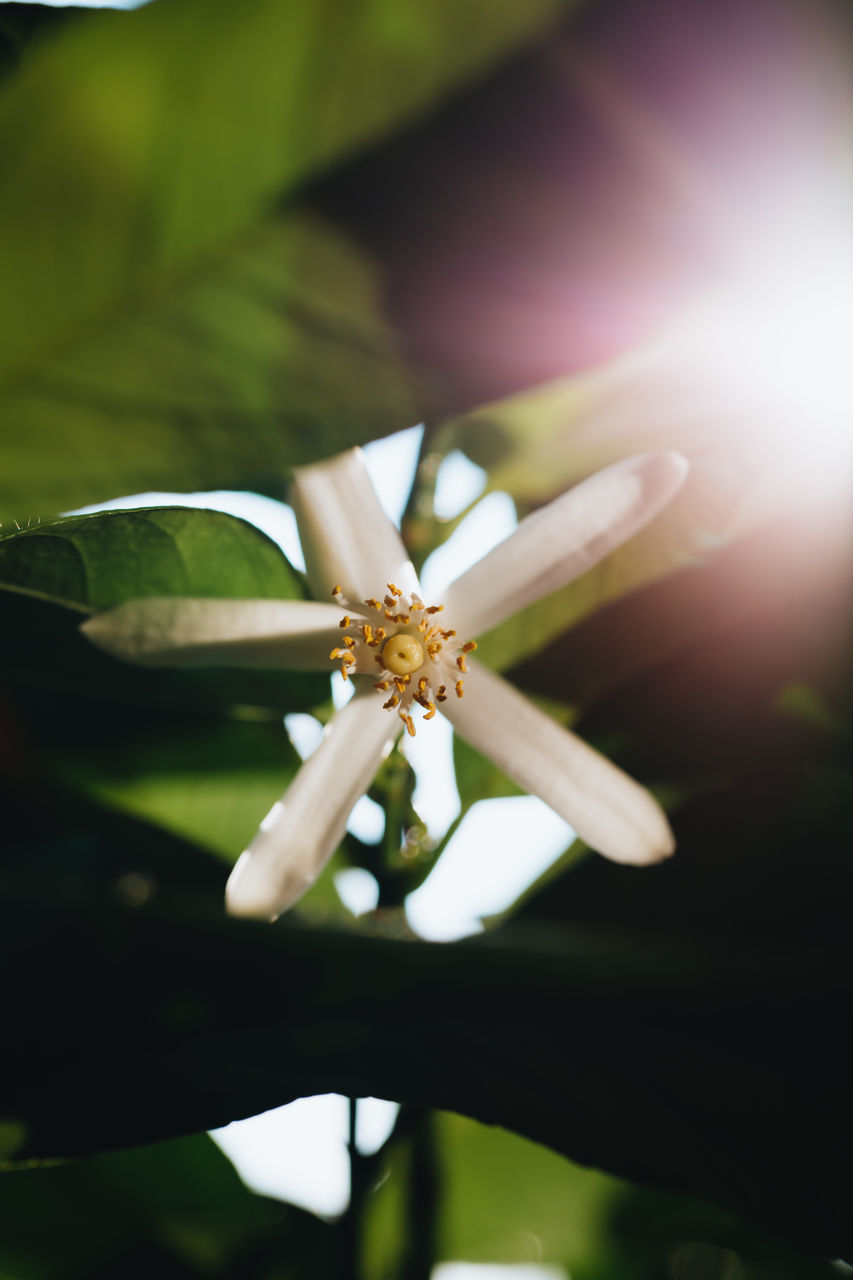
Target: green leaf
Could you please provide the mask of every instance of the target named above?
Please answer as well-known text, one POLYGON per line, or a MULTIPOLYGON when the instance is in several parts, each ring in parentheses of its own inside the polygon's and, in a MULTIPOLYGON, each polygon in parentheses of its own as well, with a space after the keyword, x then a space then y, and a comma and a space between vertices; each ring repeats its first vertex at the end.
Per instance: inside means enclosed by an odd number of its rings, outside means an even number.
POLYGON ((151 596, 191 596, 225 598, 304 598, 302 581, 275 543, 250 523, 220 512, 179 507, 100 512, 50 521, 0 537, 0 589, 19 591, 46 601, 89 610, 106 610, 127 600, 151 596))
POLYGON ((416 421, 418 409, 379 314, 371 266, 334 232, 295 213, 275 213, 305 180, 416 116, 536 34, 560 7, 558 0, 539 0, 522 8, 506 0, 429 6, 362 0, 355 7, 271 0, 172 0, 127 14, 92 14, 39 44, 0 97, 0 141, 7 195, 0 213, 0 276, 4 283, 0 330, 0 411, 10 444, 3 464, 0 506, 20 518, 144 488, 204 487, 233 483, 416 421))

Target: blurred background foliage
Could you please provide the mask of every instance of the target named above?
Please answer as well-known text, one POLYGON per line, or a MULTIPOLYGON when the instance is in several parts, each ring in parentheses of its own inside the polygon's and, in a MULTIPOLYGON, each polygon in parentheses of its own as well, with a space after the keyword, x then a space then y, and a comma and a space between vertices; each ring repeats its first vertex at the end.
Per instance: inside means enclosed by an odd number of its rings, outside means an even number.
MULTIPOLYGON (((814 310, 814 282, 851 283, 851 13, 843 0, 553 0, 404 1, 155 0, 131 13, 0 3, 0 784, 3 818, 0 940, 7 1039, 0 1104, 0 1274, 12 1280, 115 1276, 426 1278, 441 1259, 560 1265, 576 1280, 827 1280, 852 1252, 848 1049, 851 996, 851 510, 849 316, 829 295, 814 310), (137 671, 92 650, 76 629, 86 612, 144 594, 304 597, 303 577, 264 533, 232 515, 173 507, 62 516, 74 508, 146 490, 246 489, 283 500, 290 468, 425 420, 427 425, 402 529, 418 564, 453 528, 432 502, 437 463, 457 448, 486 470, 486 492, 508 491, 521 516, 609 461, 650 447, 678 448, 692 459, 691 480, 672 508, 624 550, 483 638, 482 657, 656 790, 671 809, 679 856, 640 875, 572 848, 478 939, 439 947, 414 940, 400 909, 443 852, 420 837, 410 766, 394 752, 369 793, 386 811, 385 836, 374 845, 350 836, 300 909, 274 929, 223 919, 223 872, 299 765, 281 716, 330 713, 326 678, 262 671, 137 671), (250 1192, 203 1130, 313 1092, 403 1102, 393 1135, 370 1157, 352 1148, 351 1208, 334 1222, 250 1192), (379 882, 378 910, 355 921, 333 888, 336 869, 366 867, 379 882)), ((462 807, 515 790, 491 764, 457 743, 454 756, 462 807)))

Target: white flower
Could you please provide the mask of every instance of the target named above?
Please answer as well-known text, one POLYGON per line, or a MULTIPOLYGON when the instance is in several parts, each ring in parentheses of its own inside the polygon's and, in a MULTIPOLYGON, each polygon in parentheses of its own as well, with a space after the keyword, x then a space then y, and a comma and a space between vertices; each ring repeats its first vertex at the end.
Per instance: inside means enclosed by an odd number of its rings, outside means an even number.
POLYGON ((583 573, 654 518, 682 486, 688 467, 682 456, 665 451, 638 455, 607 468, 522 521, 514 532, 450 585, 440 610, 421 598, 417 577, 399 535, 382 510, 358 449, 296 472, 292 493, 310 586, 318 602, 157 598, 132 601, 85 621, 82 628, 92 640, 115 656, 150 665, 221 665, 329 669, 331 653, 356 680, 357 694, 333 716, 315 753, 303 765, 236 864, 226 888, 227 907, 232 914, 275 919, 313 884, 343 836, 348 815, 402 729, 414 732, 416 711, 431 719, 438 706, 465 740, 481 751, 521 787, 545 801, 594 849, 620 863, 647 864, 672 854, 675 842, 662 810, 647 791, 486 668, 467 658, 473 638, 583 573))

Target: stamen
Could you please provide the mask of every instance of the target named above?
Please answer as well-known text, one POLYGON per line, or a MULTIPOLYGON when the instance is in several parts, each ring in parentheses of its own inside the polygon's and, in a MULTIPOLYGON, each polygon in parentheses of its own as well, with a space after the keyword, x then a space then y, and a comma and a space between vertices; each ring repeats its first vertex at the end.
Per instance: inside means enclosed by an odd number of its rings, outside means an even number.
POLYGON ((472 652, 478 648, 477 642, 472 640, 465 643, 462 648, 463 653, 468 653, 472 652))
POLYGON ((423 718, 427 721, 431 720, 436 715, 437 709, 436 705, 430 701, 428 704, 428 709, 423 718))
POLYGON ((373 638, 373 633, 370 624, 364 623, 359 629, 366 643, 370 645, 373 638))
POLYGON ((442 684, 439 687, 436 697, 436 701, 439 703, 443 702, 447 700, 446 686, 442 684))
POLYGON ((401 710, 398 714, 405 725, 408 733, 412 737, 416 737, 416 731, 414 723, 411 716, 404 713, 401 710))
POLYGON ((343 637, 343 643, 347 649, 352 650, 355 646, 356 642, 354 638, 350 636, 343 637))
POLYGON ((387 586, 389 591, 396 597, 401 597, 403 593, 401 589, 394 584, 388 581, 387 586))
POLYGON ((466 673, 467 671, 467 666, 464 652, 457 656, 456 665, 461 672, 466 673))
POLYGON ((342 588, 340 584, 336 584, 333 588, 331 592, 332 597, 336 598, 342 595, 342 588))
POLYGON ((399 695, 393 694, 383 705, 383 709, 391 709, 395 707, 399 704, 400 700, 399 695))
POLYGON ((374 688, 378 691, 387 691, 390 687, 390 683, 387 679, 383 679, 374 683, 374 688))
POLYGON ((455 689, 456 695, 459 699, 463 697, 464 689, 464 683, 461 679, 456 682, 455 689))
POLYGON ((426 612, 429 614, 434 614, 443 611, 444 607, 442 603, 442 605, 435 605, 427 607, 426 612))
POLYGON ((381 604, 376 598, 370 598, 364 601, 365 605, 368 607, 378 611, 381 610, 381 604))
POLYGON ((345 615, 338 624, 341 629, 347 628, 350 624, 350 619, 349 615, 345 615))

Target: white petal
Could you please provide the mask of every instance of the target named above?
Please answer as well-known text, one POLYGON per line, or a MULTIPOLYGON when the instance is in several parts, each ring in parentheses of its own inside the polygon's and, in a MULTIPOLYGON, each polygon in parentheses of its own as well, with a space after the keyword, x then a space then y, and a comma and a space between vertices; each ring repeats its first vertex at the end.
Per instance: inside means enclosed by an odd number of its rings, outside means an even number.
POLYGON ((399 533, 383 510, 369 477, 361 450, 353 449, 328 461, 296 470, 289 498, 295 511, 311 589, 317 600, 327 600, 333 588, 338 584, 348 599, 354 602, 383 595, 386 583, 391 581, 407 592, 418 591, 418 580, 399 533))
POLYGON ((114 656, 151 666, 202 666, 219 665, 299 668, 331 671, 329 653, 340 637, 341 606, 302 601, 260 600, 228 600, 155 597, 127 602, 90 618, 80 626, 89 639, 114 656))
POLYGON ((639 531, 665 507, 682 486, 689 466, 680 454, 662 451, 630 457, 596 474, 522 521, 514 532, 450 585, 444 597, 446 615, 461 635, 478 636, 536 600, 574 580, 639 531))
POLYGON ((579 837, 600 853, 617 862, 640 864, 657 862, 674 852, 674 840, 665 815, 651 794, 580 739, 563 728, 502 679, 479 664, 470 663, 462 699, 451 698, 441 707, 461 736, 490 759, 521 787, 544 801, 572 826, 579 837))
POLYGON ((397 716, 382 709, 382 696, 372 690, 360 692, 332 718, 315 753, 301 767, 286 793, 267 815, 258 832, 233 869, 226 890, 226 905, 232 915, 275 919, 310 888, 339 844, 351 809, 370 784, 383 757, 403 727, 397 716))

